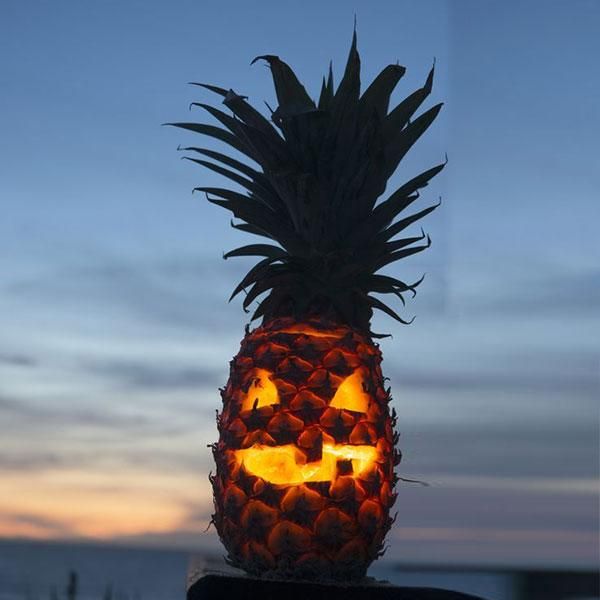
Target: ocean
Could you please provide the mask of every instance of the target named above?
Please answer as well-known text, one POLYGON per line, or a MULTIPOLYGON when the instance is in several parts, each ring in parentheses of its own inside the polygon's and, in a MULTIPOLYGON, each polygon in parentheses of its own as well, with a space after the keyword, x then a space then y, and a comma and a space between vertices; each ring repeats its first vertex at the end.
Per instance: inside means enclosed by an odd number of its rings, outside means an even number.
POLYGON ((134 549, 100 545, 15 542, 0 542, 0 600, 61 600, 68 597, 67 591, 70 573, 74 572, 77 576, 77 600, 173 600, 185 598, 186 582, 189 554, 181 551, 146 549, 134 549))
MULTIPOLYGON (((69 580, 72 573, 76 574, 76 600, 181 600, 185 598, 187 576, 190 565, 204 558, 184 551, 130 548, 84 544, 49 543, 18 541, 0 541, 0 600, 68 600, 73 598, 73 582, 69 591, 69 580)), ((417 570, 409 568, 400 569, 394 564, 378 561, 369 572, 372 577, 400 585, 439 587, 480 595, 489 600, 510 600, 514 599, 512 579, 509 575, 494 572, 434 571, 417 570)), ((211 558, 206 558, 212 568, 218 567, 211 558)))

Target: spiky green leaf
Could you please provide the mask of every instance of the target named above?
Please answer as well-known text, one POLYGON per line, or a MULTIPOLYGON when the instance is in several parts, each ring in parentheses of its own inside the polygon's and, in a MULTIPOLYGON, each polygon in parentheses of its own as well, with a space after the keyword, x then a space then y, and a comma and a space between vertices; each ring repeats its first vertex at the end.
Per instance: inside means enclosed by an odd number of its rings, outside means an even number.
POLYGON ((275 259, 287 257, 289 255, 286 251, 279 247, 267 244, 251 244, 230 251, 224 254, 224 258, 227 259, 232 257, 251 256, 262 256, 275 259))

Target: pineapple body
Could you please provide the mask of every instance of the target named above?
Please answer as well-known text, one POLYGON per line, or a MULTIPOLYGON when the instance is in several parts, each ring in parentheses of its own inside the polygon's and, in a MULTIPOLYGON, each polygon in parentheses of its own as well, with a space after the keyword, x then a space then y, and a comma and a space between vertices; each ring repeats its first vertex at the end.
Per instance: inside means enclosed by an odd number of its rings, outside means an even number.
POLYGON ((212 476, 215 512, 212 518, 232 565, 256 575, 291 578, 354 579, 363 578, 370 563, 382 554, 384 539, 392 523, 389 511, 395 500, 395 466, 401 458, 396 449, 395 416, 388 406, 390 398, 381 373, 381 352, 372 340, 351 327, 314 321, 298 322, 290 318, 275 318, 247 334, 231 364, 229 381, 222 391, 223 407, 218 419, 219 440, 213 447, 217 473, 212 476))

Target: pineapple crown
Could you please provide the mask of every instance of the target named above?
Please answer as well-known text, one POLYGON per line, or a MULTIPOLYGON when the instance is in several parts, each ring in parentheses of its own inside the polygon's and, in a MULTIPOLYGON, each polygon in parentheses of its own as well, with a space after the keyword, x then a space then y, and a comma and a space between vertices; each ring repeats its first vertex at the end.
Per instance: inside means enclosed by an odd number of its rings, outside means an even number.
POLYGON ((256 256, 261 258, 233 290, 230 300, 244 290, 243 310, 259 299, 251 319, 282 316, 317 317, 350 325, 370 334, 373 309, 381 310, 401 323, 411 323, 373 294, 394 295, 404 304, 404 293, 414 294, 422 279, 410 284, 377 272, 390 263, 425 250, 432 242, 424 232, 412 237, 395 237, 440 205, 434 205, 397 219, 419 196, 419 191, 445 166, 445 162, 421 173, 378 203, 388 180, 404 156, 440 112, 441 103, 412 118, 432 89, 434 67, 422 86, 389 111, 390 95, 406 69, 395 63, 384 68, 361 96, 360 91, 360 65, 355 29, 344 75, 338 87, 334 89, 332 67, 322 84, 318 102, 313 101, 290 67, 275 55, 260 56, 251 61, 265 60, 270 66, 278 103, 269 120, 233 90, 201 83, 193 83, 219 95, 232 115, 207 104, 193 102, 191 106, 202 107, 223 126, 187 122, 169 124, 211 137, 224 143, 254 162, 252 166, 229 155, 205 148, 193 147, 179 148, 207 158, 184 157, 225 177, 239 185, 246 192, 214 187, 199 187, 194 190, 205 192, 208 200, 231 211, 237 220, 230 223, 236 229, 267 238, 275 243, 249 244, 226 253, 223 257, 256 256))

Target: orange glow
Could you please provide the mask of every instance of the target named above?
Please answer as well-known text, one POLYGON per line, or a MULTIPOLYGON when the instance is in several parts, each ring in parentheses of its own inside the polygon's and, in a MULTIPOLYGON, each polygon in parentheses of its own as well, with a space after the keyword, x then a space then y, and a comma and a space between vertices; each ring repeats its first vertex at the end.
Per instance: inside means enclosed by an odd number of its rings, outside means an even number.
POLYGON ((338 388, 330 404, 330 407, 365 413, 367 412, 370 399, 369 394, 364 391, 363 387, 364 373, 358 368, 353 374, 346 378, 338 388))
MULTIPOLYGON (((4 474, 0 481, 0 537, 27 537, 39 539, 82 537, 99 539, 153 533, 158 534, 176 530, 188 519, 188 507, 200 503, 207 508, 210 504, 210 494, 208 489, 192 479, 191 485, 188 473, 175 471, 171 473, 121 468, 86 470, 74 469, 47 470, 32 477, 30 472, 4 474)), ((200 523, 198 530, 204 529, 205 523, 200 523)))
POLYGON ((347 330, 331 330, 325 331, 319 330, 307 325, 296 325, 285 329, 281 329, 278 333, 291 334, 302 334, 314 337, 329 338, 333 338, 338 339, 344 336, 347 332, 347 330))
POLYGON ((275 447, 269 446, 255 445, 247 449, 235 451, 236 457, 249 473, 276 485, 296 485, 307 482, 332 481, 337 477, 337 460, 352 460, 353 475, 357 476, 367 470, 377 460, 377 451, 375 447, 367 445, 341 445, 324 443, 322 451, 322 460, 306 463, 305 455, 293 444, 289 444, 275 447))
POLYGON ((250 410, 254 407, 256 401, 256 408, 275 404, 279 404, 278 392, 275 384, 271 381, 269 372, 263 369, 253 369, 251 376, 252 381, 249 386, 248 391, 245 395, 242 402, 242 410, 250 410))

